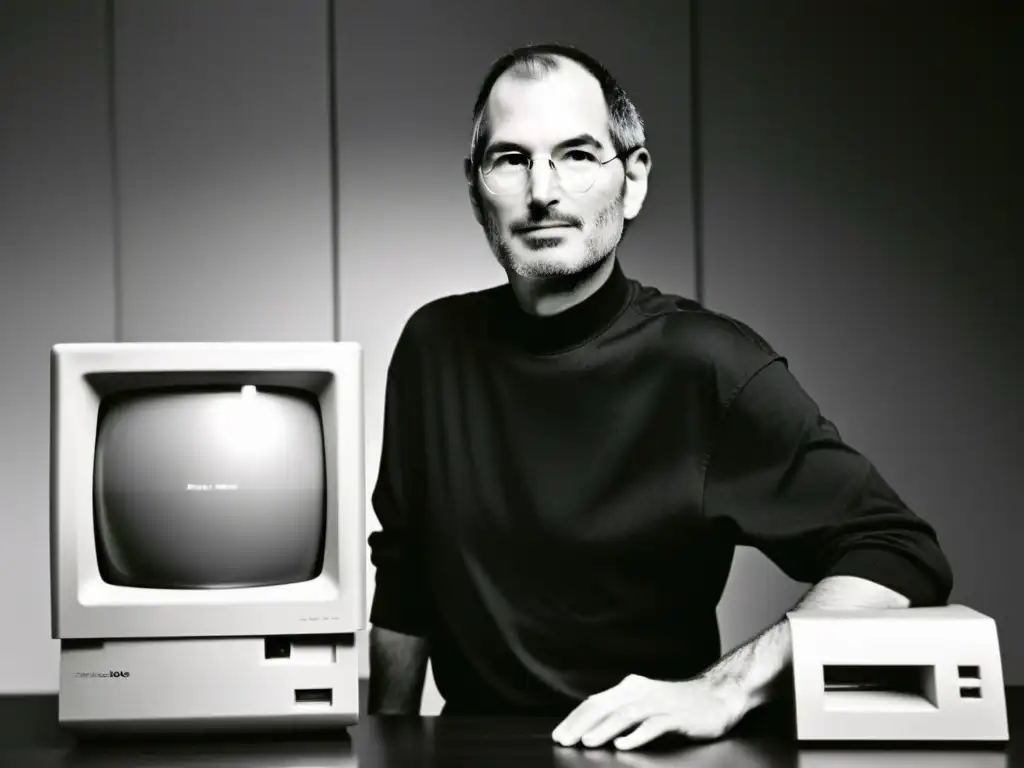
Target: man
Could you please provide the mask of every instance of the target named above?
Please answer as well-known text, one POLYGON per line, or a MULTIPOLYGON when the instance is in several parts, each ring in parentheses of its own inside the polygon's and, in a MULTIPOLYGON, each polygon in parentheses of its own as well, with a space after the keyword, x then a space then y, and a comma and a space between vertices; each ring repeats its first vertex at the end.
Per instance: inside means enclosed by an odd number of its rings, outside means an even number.
POLYGON ((785 360, 745 324, 626 278, 615 255, 624 230, 641 210, 652 165, 639 114, 600 64, 573 49, 534 45, 496 61, 480 92, 465 171, 474 213, 508 278, 508 285, 434 301, 414 313, 401 334, 388 372, 382 461, 372 503, 382 528, 369 537, 377 581, 371 616, 370 712, 418 712, 428 656, 448 714, 549 713, 563 718, 551 736, 562 745, 636 747, 670 731, 701 739, 721 736, 771 694, 792 656, 787 624, 783 620, 722 659, 716 613, 736 545, 756 546, 792 578, 813 585, 798 607, 897 607, 944 604, 951 590, 952 574, 931 527, 907 508, 866 459, 847 445, 789 373, 785 360))

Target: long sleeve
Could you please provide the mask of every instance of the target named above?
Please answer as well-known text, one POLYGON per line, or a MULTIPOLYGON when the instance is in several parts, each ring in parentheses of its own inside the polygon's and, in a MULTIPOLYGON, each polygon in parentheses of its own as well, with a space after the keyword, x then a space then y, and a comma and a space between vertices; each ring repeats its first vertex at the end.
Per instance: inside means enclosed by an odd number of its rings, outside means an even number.
POLYGON ((792 579, 810 584, 830 575, 850 575, 865 578, 904 594, 914 606, 945 604, 952 586, 952 572, 931 525, 911 511, 865 457, 843 442, 834 425, 822 416, 813 400, 805 393, 781 359, 775 359, 750 377, 727 406, 720 430, 709 457, 704 492, 705 515, 724 522, 734 532, 736 544, 757 547, 792 579))
POLYGON ((371 499, 373 508, 381 527, 368 536, 371 560, 376 569, 375 590, 370 616, 373 625, 416 636, 426 636, 429 623, 429 597, 424 576, 423 554, 416 545, 423 538, 418 534, 419 504, 423 503, 421 472, 422 465, 420 411, 417 402, 415 348, 408 324, 400 337, 389 366, 386 387, 382 449, 378 477, 371 499))

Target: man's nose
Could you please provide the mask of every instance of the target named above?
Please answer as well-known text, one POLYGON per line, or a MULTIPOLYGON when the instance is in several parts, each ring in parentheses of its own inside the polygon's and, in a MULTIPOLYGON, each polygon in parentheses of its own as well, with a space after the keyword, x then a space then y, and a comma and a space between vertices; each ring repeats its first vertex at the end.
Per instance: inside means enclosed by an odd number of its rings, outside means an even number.
POLYGON ((533 163, 530 171, 529 182, 529 192, 531 205, 548 206, 557 201, 558 180, 551 160, 544 159, 533 163))

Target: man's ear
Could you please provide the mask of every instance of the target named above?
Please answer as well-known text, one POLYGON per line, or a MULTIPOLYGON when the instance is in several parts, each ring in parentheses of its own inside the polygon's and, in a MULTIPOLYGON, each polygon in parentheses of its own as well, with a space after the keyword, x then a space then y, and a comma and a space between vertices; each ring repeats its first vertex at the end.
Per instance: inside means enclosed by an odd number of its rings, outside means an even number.
POLYGON ((476 221, 483 227, 484 222, 479 193, 476 183, 475 174, 471 158, 464 158, 463 168, 468 187, 470 201, 476 221))
POLYGON ((640 148, 629 155, 625 160, 625 189, 623 199, 623 214, 625 219, 630 220, 637 216, 646 198, 648 187, 648 181, 652 166, 652 161, 649 151, 645 148, 640 148))

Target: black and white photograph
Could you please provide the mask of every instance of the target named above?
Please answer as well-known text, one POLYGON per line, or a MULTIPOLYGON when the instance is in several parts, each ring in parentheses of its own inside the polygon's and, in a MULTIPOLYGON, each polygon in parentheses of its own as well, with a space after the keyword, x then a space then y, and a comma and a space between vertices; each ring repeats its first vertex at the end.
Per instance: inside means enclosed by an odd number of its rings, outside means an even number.
POLYGON ((22 766, 545 766, 1024 767, 1024 615, 1019 606, 1023 342, 1019 87, 1024 14, 1014 0, 861 2, 661 0, 0 0, 0 610, 0 763, 22 766))

